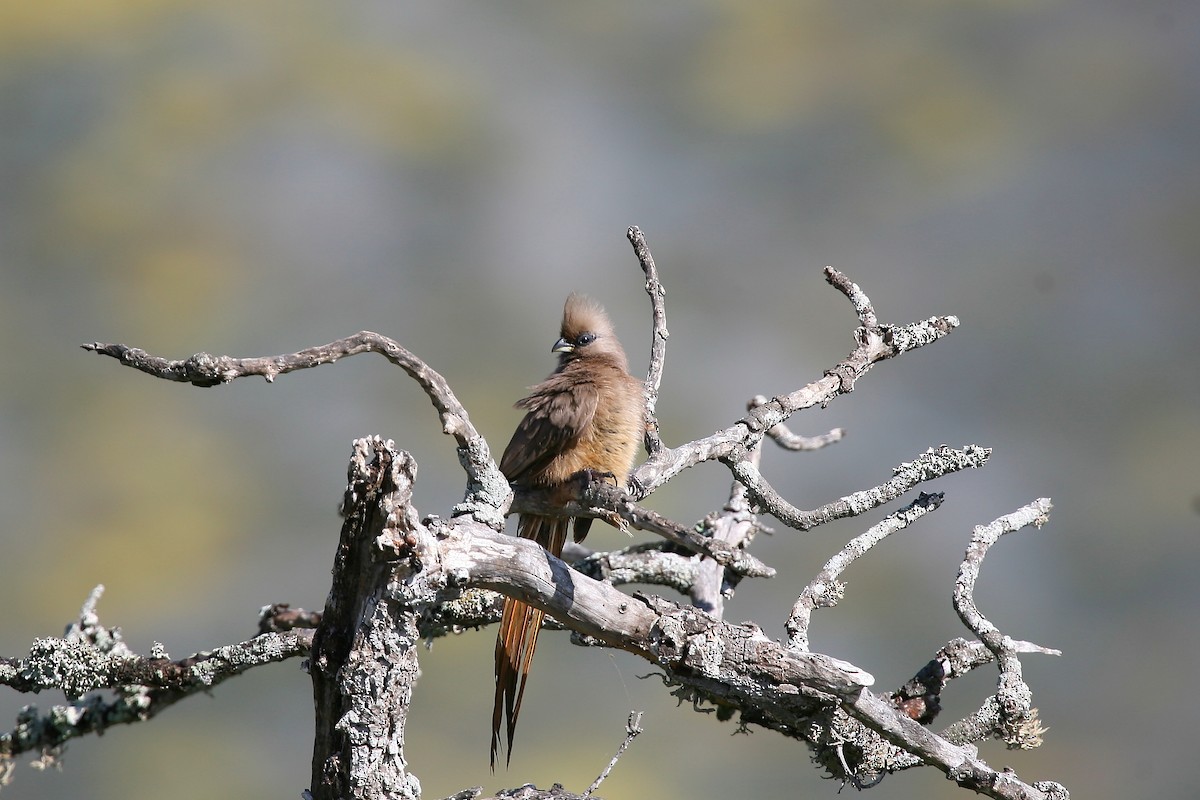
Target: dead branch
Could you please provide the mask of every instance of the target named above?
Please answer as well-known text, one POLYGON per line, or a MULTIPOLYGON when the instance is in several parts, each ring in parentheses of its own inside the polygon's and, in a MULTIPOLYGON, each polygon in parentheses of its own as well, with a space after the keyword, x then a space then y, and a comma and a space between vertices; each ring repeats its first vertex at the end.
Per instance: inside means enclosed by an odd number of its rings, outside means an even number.
MULTIPOLYGON (((905 326, 877 324, 874 309, 860 288, 831 266, 825 269, 826 280, 850 299, 862 325, 855 333, 856 346, 850 354, 826 373, 824 377, 789 394, 778 396, 752 409, 738 422, 710 436, 673 448, 664 447, 636 469, 630 480, 631 490, 637 500, 643 498, 684 470, 709 460, 720 460, 733 470, 736 478, 744 483, 753 478, 753 472, 745 468, 745 455, 771 429, 785 422, 796 411, 818 405, 825 406, 839 395, 852 391, 858 379, 876 363, 938 340, 960 324, 956 316, 935 317, 905 326)), ((749 486, 756 501, 767 504, 759 492, 765 482, 758 481, 759 490, 749 486)))
MULTIPOLYGON (((417 644, 422 638, 493 620, 496 591, 541 608, 585 640, 629 651, 654 664, 677 696, 718 712, 802 740, 829 774, 862 789, 892 772, 921 764, 935 766, 962 786, 992 797, 1066 800, 1066 790, 1051 782, 1029 784, 980 760, 972 742, 998 734, 1012 747, 1038 746, 1042 731, 1016 654, 1051 651, 1007 638, 977 610, 971 593, 984 555, 1002 533, 1046 520, 1050 502, 1042 500, 976 530, 955 587, 955 608, 982 643, 950 644, 897 693, 875 695, 872 675, 855 665, 808 650, 811 611, 835 603, 844 589, 837 576, 875 544, 937 507, 942 495, 922 495, 848 543, 804 589, 791 612, 786 646, 752 624, 732 625, 720 619, 724 601, 744 576, 768 577, 775 572, 748 553, 763 510, 800 531, 892 502, 925 481, 986 463, 992 451, 976 446, 931 449, 894 470, 892 479, 804 512, 779 495, 758 468, 762 441, 768 437, 789 450, 811 450, 840 439, 841 428, 811 439, 794 434, 786 425, 792 414, 848 393, 874 364, 936 341, 960 324, 954 315, 903 325, 883 324, 863 289, 830 267, 825 279, 848 299, 859 322, 852 351, 820 378, 786 395, 753 398, 744 417, 713 435, 671 448, 661 442, 656 407, 665 359, 665 295, 643 234, 634 226, 627 233, 646 278, 653 323, 645 407, 647 460, 633 472, 627 490, 587 481, 564 507, 530 492, 515 498, 444 377, 390 338, 366 331, 319 347, 267 358, 234 358, 203 353, 173 362, 124 345, 93 343, 83 347, 160 378, 211 387, 250 375, 273 377, 365 352, 380 353, 415 379, 432 401, 445 432, 455 437, 468 488, 449 518, 421 518, 412 503, 415 466, 411 456, 379 437, 356 440, 348 474, 343 526, 327 605, 319 615, 274 606, 263 610, 260 637, 174 663, 158 648, 147 657, 136 656, 94 618, 95 594, 65 638, 38 641, 24 659, 0 659, 0 682, 22 691, 61 687, 73 703, 53 716, 53 733, 30 734, 41 717, 21 718, 15 731, 0 738, 0 778, 12 754, 33 749, 52 759, 65 738, 102 730, 104 725, 147 718, 164 706, 260 663, 310 652, 317 720, 310 797, 418 798, 421 790, 404 757, 404 732, 417 669, 417 644), (588 557, 601 581, 573 569, 535 544, 500 533, 506 513, 528 511, 602 518, 614 524, 652 531, 667 540, 642 549, 588 557), (726 504, 689 528, 638 504, 682 471, 708 461, 724 463, 735 479, 726 504), (927 728, 947 681, 992 659, 1001 669, 997 692, 975 714, 937 734, 927 728), (612 584, 637 579, 689 593, 694 605, 620 592, 612 584), (116 689, 113 706, 99 706, 95 689, 116 689), (315 634, 291 627, 306 621, 318 623, 315 634)), ((522 786, 530 798, 554 795, 522 786)))
POLYGON ((37 639, 24 658, 0 658, 0 684, 28 694, 50 689, 62 689, 69 702, 41 712, 33 705, 22 710, 12 731, 0 734, 0 777, 16 755, 33 752, 44 767, 57 762, 67 741, 90 733, 101 734, 111 726, 145 721, 187 697, 206 692, 230 678, 261 665, 307 655, 312 644, 313 630, 264 633, 244 642, 198 653, 180 660, 171 660, 160 644, 147 656, 135 655, 125 644, 118 629, 101 626, 95 607, 105 587, 97 586, 84 604, 79 616, 62 637, 37 639), (115 696, 108 700, 96 692, 115 689, 115 696))
POLYGON ((889 535, 903 529, 923 516, 938 509, 943 499, 942 493, 926 494, 922 492, 916 500, 895 512, 846 545, 836 556, 827 562, 819 574, 809 583, 794 605, 786 626, 790 646, 805 651, 809 649, 808 632, 811 612, 818 607, 834 607, 844 594, 845 586, 837 577, 852 563, 889 535))
POLYGON ((665 346, 669 333, 666 325, 665 310, 665 290, 659 279, 656 266, 643 234, 637 226, 631 226, 627 232, 627 237, 632 245, 646 279, 645 289, 652 302, 652 333, 651 350, 645 388, 646 403, 645 410, 645 441, 647 452, 653 455, 660 452, 663 447, 656 411, 658 398, 665 362, 665 346))
POLYGON ((392 339, 370 331, 362 331, 351 336, 294 353, 264 357, 238 358, 201 352, 183 360, 172 360, 152 355, 141 349, 120 344, 88 343, 81 345, 82 349, 115 358, 124 365, 161 379, 208 387, 226 384, 243 377, 260 376, 272 383, 277 375, 333 363, 343 358, 365 353, 377 353, 402 369, 420 385, 432 402, 439 415, 443 432, 456 438, 459 459, 468 477, 468 487, 463 501, 455 507, 455 514, 469 514, 500 529, 512 492, 492 458, 486 441, 473 426, 466 411, 443 376, 414 354, 392 339))

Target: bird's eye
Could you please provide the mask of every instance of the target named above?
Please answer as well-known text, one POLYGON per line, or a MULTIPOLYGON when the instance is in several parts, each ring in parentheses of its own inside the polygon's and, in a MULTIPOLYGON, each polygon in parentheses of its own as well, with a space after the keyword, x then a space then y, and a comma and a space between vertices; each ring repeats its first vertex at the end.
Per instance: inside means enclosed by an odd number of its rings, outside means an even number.
POLYGON ((593 342, 596 338, 596 334, 591 332, 586 332, 577 337, 576 346, 580 347, 585 346, 593 342))

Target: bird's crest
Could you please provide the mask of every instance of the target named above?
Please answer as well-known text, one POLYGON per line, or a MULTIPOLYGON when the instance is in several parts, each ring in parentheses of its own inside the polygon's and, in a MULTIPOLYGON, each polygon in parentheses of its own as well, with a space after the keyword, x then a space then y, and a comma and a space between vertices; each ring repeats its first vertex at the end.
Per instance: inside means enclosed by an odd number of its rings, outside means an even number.
POLYGON ((575 341, 580 335, 590 332, 600 337, 613 335, 612 325, 603 307, 597 302, 582 294, 571 293, 565 301, 560 335, 569 341, 575 341))

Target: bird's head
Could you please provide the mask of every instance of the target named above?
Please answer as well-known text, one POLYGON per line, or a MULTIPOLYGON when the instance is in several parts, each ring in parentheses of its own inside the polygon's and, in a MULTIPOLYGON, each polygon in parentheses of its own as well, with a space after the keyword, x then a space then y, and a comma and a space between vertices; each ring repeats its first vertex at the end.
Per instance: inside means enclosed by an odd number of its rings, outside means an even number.
POLYGON ((625 354, 615 335, 610 321, 602 306, 584 295, 573 293, 567 298, 564 308, 560 336, 552 348, 552 352, 559 354, 561 363, 565 364, 573 360, 605 357, 618 360, 622 367, 627 367, 625 354))

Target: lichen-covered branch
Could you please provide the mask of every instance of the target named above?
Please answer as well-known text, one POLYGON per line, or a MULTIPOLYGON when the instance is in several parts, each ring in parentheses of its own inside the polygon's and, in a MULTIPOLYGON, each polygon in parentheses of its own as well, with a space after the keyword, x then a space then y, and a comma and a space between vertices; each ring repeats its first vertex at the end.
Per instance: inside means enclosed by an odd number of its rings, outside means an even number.
POLYGON ((996 694, 987 700, 975 714, 959 723, 952 733, 957 737, 975 741, 994 735, 1002 739, 1012 749, 1029 749, 1039 747, 1045 730, 1038 719, 1037 709, 1032 706, 1032 691, 1024 681, 1016 643, 982 615, 975 603, 973 595, 975 583, 986 553, 1003 535, 1030 526, 1040 528, 1046 523, 1052 505, 1048 498, 1039 498, 1030 504, 985 526, 977 526, 961 566, 953 595, 954 608, 963 622, 995 657, 1000 669, 996 694))
POLYGON ((990 457, 991 449, 971 444, 959 449, 942 446, 936 449, 931 448, 912 461, 903 463, 893 469, 893 478, 870 489, 858 491, 810 511, 798 509, 781 496, 766 480, 751 461, 741 460, 731 465, 735 475, 744 483, 763 508, 784 523, 800 531, 806 531, 833 520, 855 516, 893 501, 920 484, 965 469, 982 467, 990 457))
POLYGON ((789 635, 789 646, 805 651, 809 649, 808 629, 812 611, 820 607, 833 607, 843 596, 845 585, 837 578, 852 563, 889 535, 905 528, 914 521, 938 508, 943 500, 943 493, 927 494, 923 492, 913 502, 893 513, 864 533, 849 542, 840 552, 827 562, 819 574, 808 584, 795 603, 785 627, 789 635))
POLYGON ((118 629, 101 626, 95 609, 104 587, 98 585, 82 608, 79 618, 62 637, 37 639, 23 658, 0 658, 0 683, 23 693, 60 689, 69 702, 40 712, 34 705, 24 707, 11 730, 0 735, 0 786, 15 756, 34 752, 43 766, 56 762, 66 742, 81 735, 102 733, 111 726, 146 721, 172 705, 193 695, 207 692, 224 681, 254 667, 308 654, 314 631, 302 629, 265 633, 239 644, 224 646, 173 661, 160 644, 147 656, 135 654, 125 644, 118 629), (112 697, 102 696, 98 690, 115 690, 112 697))
MULTIPOLYGON (((422 563, 437 563, 444 572, 446 587, 486 587, 509 594, 549 612, 568 627, 594 641, 629 651, 658 665, 677 694, 698 703, 716 703, 724 716, 739 712, 744 724, 757 724, 806 741, 821 753, 840 753, 838 760, 853 764, 852 775, 832 767, 833 774, 864 783, 896 769, 926 763, 939 767, 956 781, 993 798, 1040 798, 1054 796, 1021 781, 1012 772, 995 770, 979 759, 973 749, 947 740, 915 722, 903 707, 865 691, 874 679, 856 666, 774 642, 752 624, 730 625, 692 607, 678 605, 656 597, 631 596, 572 571, 531 542, 504 536, 466 520, 434 521, 432 531, 438 541, 438 556, 422 563)), ((927 496, 922 507, 934 505, 927 496)))

